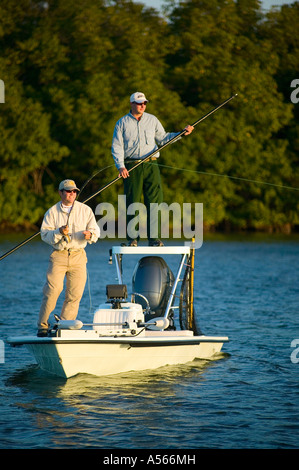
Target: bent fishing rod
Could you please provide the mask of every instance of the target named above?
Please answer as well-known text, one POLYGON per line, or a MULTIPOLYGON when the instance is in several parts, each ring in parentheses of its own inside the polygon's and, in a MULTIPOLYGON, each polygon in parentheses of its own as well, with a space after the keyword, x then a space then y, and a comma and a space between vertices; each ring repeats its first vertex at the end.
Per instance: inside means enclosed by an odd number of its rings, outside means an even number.
MULTIPOLYGON (((10 254, 12 253, 26 244, 30 241, 34 239, 36 236, 40 234, 40 231, 39 231, 29 237, 9 251, 0 257, 0 261, 10 254)), ((105 170, 111 166, 115 166, 114 165, 110 165, 106 167, 97 171, 87 179, 83 185, 82 185, 81 189, 78 194, 77 199, 83 190, 86 186, 96 175, 105 170)), ((67 221, 69 220, 69 216, 70 214, 69 212, 67 221)))
MULTIPOLYGON (((137 163, 129 171, 128 169, 128 173, 132 172, 136 168, 150 159, 155 155, 174 142, 184 135, 187 129, 184 129, 167 142, 160 147, 155 150, 147 156, 137 163)), ((236 93, 229 98, 203 116, 192 124, 192 127, 195 127, 204 120, 213 114, 218 110, 224 106, 237 96, 236 93)), ((112 180, 104 186, 90 196, 82 202, 84 204, 91 200, 102 192, 107 189, 122 178, 121 176, 118 176, 112 180)), ((4 254, 0 257, 0 261, 35 238, 36 236, 40 234, 40 230, 4 254)), ((89 178, 86 183, 85 182, 83 186, 84 188, 91 178, 89 178)), ((77 194, 79 195, 82 190, 77 194)))

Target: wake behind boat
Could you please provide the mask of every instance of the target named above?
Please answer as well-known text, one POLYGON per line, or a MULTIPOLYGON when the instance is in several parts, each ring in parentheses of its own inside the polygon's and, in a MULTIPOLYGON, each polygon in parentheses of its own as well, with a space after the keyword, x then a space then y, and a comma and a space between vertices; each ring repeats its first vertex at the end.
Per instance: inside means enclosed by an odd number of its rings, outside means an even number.
POLYGON ((55 317, 56 321, 46 337, 24 336, 7 338, 7 342, 13 346, 26 346, 35 358, 41 369, 57 376, 68 378, 80 373, 86 373, 99 376, 139 370, 154 369, 167 365, 183 364, 193 360, 210 358, 221 351, 224 342, 229 342, 227 337, 206 336, 201 332, 196 320, 193 303, 194 250, 191 246, 137 247, 113 246, 110 259, 114 258, 119 284, 107 284, 106 289, 106 301, 94 312, 93 323, 83 324, 80 320, 68 321, 55 317), (128 296, 127 285, 124 281, 122 268, 123 256, 147 255, 138 260, 132 276, 132 290, 130 301, 127 300, 128 296), (161 255, 179 255, 180 259, 175 277, 161 255), (175 325, 179 321, 180 329, 175 325))

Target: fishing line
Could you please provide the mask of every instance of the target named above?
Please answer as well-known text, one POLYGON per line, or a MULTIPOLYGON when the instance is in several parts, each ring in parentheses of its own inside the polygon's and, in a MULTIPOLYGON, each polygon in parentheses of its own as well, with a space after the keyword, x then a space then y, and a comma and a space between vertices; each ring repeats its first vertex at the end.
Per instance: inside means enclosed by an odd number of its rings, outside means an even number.
MULTIPOLYGON (((113 164, 108 166, 107 166, 97 171, 86 180, 78 193, 76 198, 74 201, 68 214, 66 226, 68 226, 71 213, 75 204, 76 200, 79 200, 79 197, 86 186, 93 178, 101 172, 115 165, 113 164)), ((70 237, 68 234, 64 236, 67 242, 70 242, 70 237)))
MULTIPOLYGON (((159 152, 160 152, 169 145, 171 144, 186 133, 186 128, 167 142, 152 152, 133 166, 129 171, 129 173, 136 169, 139 165, 143 164, 159 152)), ((197 126, 201 122, 227 104, 238 95, 236 93, 203 116, 192 124, 193 127, 197 126)), ((121 179, 119 175, 97 191, 83 201, 83 204, 86 204, 89 200, 93 198, 112 185, 121 179)), ((23 246, 31 240, 36 236, 40 234, 40 231, 39 231, 9 251, 4 254, 0 257, 0 261, 10 254, 12 253, 22 246, 23 246)), ((82 190, 90 180, 103 169, 101 169, 91 177, 84 184, 82 190)))
POLYGON ((254 180, 246 178, 227 175, 194 170, 183 168, 177 167, 161 164, 159 162, 159 166, 163 167, 177 170, 182 171, 189 172, 206 175, 210 176, 221 177, 243 181, 253 183, 267 185, 290 190, 299 191, 299 188, 284 185, 272 183, 256 180, 254 180))
POLYGON ((77 199, 77 201, 79 197, 86 186, 93 178, 101 172, 105 170, 115 166, 114 163, 110 165, 96 171, 93 175, 88 178, 82 186, 78 194, 77 199))
POLYGON ((92 301, 91 293, 90 282, 90 278, 88 269, 86 267, 87 277, 88 294, 89 296, 89 314, 91 314, 93 308, 92 301))

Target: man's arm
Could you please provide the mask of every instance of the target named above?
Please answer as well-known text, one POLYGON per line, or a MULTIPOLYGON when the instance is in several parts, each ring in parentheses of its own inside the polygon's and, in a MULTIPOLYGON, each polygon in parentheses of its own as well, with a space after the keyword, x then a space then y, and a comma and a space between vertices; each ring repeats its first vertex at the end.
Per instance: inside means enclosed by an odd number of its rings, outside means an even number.
POLYGON ((60 242, 62 242, 64 234, 64 227, 59 227, 57 221, 55 217, 55 212, 56 208, 54 207, 48 210, 45 215, 42 223, 41 230, 41 239, 46 243, 53 246, 60 242))
POLYGON ((88 219, 86 225, 86 230, 83 231, 84 238, 89 242, 87 243, 96 243, 98 239, 100 236, 100 229, 97 223, 93 212, 91 208, 89 208, 89 212, 88 219))
POLYGON ((125 168, 124 167, 124 147, 123 134, 123 130, 121 125, 118 121, 114 129, 112 141, 112 145, 111 149, 113 158, 117 169, 125 168))

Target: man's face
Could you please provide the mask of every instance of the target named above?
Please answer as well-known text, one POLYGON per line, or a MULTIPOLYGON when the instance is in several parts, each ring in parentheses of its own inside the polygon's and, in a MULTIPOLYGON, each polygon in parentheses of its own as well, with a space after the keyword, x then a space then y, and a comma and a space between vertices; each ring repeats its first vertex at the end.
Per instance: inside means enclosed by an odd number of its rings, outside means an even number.
POLYGON ((146 101, 142 103, 140 103, 132 102, 131 105, 132 114, 136 116, 141 116, 144 112, 145 111, 147 102, 146 101))
POLYGON ((75 199, 76 199, 77 193, 77 191, 75 190, 61 190, 63 191, 59 191, 63 205, 69 206, 73 204, 75 199))

